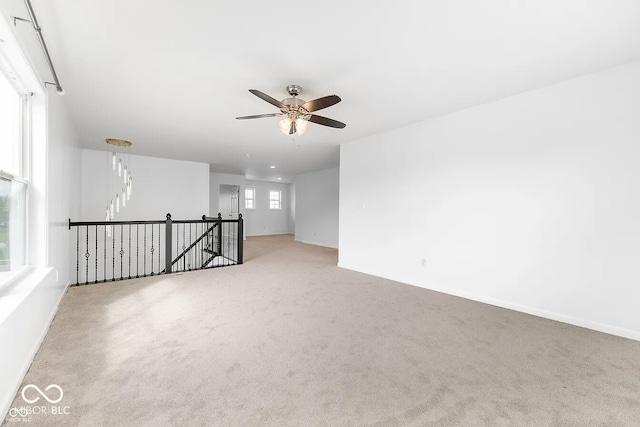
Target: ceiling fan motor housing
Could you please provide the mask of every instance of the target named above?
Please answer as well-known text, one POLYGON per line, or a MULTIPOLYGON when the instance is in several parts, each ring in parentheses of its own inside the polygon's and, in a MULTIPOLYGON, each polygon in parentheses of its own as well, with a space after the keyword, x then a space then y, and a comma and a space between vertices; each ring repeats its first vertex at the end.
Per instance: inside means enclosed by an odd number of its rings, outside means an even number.
POLYGON ((302 105, 307 102, 306 101, 302 99, 293 97, 291 98, 287 98, 282 100, 282 103, 290 107, 297 107, 302 105))
POLYGON ((299 95, 302 91, 302 90, 301 86, 293 84, 294 85, 288 85, 286 88, 287 92, 293 97, 295 97, 299 95))

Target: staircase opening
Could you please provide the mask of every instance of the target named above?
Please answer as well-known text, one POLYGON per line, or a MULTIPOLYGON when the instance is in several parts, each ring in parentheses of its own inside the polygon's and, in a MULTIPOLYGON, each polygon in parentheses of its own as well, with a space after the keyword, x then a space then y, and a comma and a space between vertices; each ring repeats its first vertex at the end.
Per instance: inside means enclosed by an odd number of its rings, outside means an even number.
POLYGON ((235 219, 224 219, 220 212, 217 217, 203 217, 198 220, 174 220, 169 213, 164 220, 73 222, 69 219, 69 230, 75 230, 76 274, 76 285, 131 279, 135 278, 243 264, 243 221, 241 213, 235 219))

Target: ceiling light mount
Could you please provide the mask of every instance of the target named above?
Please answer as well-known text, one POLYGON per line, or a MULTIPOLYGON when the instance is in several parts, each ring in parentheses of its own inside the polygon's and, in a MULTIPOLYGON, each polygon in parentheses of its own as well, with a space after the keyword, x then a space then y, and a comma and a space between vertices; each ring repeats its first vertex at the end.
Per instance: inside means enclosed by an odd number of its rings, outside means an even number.
POLYGON ((288 85, 286 88, 286 89, 290 96, 295 97, 299 95, 302 91, 302 87, 298 85, 292 84, 294 85, 288 85))
POLYGON ((130 142, 125 140, 112 138, 109 138, 105 140, 107 144, 108 144, 121 147, 129 147, 133 144, 130 142))

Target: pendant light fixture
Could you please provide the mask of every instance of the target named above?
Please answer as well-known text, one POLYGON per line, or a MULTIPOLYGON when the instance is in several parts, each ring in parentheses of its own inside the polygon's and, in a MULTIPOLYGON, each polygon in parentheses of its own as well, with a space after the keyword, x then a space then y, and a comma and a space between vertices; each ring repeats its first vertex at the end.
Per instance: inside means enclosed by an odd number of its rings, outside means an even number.
MULTIPOLYGON (((131 147, 132 143, 128 141, 120 139, 108 138, 105 142, 112 146, 111 153, 111 164, 108 183, 109 187, 109 194, 112 194, 112 180, 116 179, 124 184, 122 188, 120 183, 115 186, 115 194, 107 206, 106 213, 106 221, 111 221, 115 219, 115 214, 120 212, 120 207, 125 208, 128 200, 131 198, 133 181, 129 161, 129 155, 125 151, 131 147)), ((111 236, 111 226, 107 226, 107 234, 111 236)))

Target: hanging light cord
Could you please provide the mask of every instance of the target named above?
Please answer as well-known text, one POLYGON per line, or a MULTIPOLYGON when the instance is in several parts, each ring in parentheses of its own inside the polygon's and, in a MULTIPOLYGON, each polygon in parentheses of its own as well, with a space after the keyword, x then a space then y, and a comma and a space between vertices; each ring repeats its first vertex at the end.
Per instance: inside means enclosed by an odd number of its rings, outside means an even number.
POLYGON ((35 30, 49 67, 53 76, 54 82, 44 82, 45 86, 48 85, 55 85, 58 94, 63 95, 64 91, 60 83, 51 58, 42 34, 42 30, 38 23, 33 9, 30 0, 24 0, 30 17, 30 20, 18 17, 14 17, 14 26, 16 25, 17 21, 30 22, 35 30))

